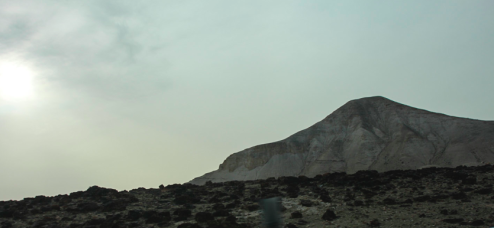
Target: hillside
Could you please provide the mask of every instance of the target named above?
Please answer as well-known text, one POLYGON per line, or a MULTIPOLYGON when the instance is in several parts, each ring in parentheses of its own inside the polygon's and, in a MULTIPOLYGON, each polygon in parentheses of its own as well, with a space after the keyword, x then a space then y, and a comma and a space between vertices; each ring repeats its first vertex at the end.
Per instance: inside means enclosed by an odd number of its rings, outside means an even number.
POLYGON ((234 180, 252 180, 272 177, 304 175, 310 177, 320 174, 335 172, 355 173, 360 170, 376 170, 380 172, 401 169, 415 169, 432 166, 443 167, 455 167, 461 165, 479 165, 489 162, 494 162, 494 122, 454 117, 406 106, 383 97, 370 97, 350 101, 316 124, 281 141, 255 146, 230 155, 219 167, 219 169, 194 179, 189 183, 198 184, 203 184, 207 181, 218 182, 234 180))

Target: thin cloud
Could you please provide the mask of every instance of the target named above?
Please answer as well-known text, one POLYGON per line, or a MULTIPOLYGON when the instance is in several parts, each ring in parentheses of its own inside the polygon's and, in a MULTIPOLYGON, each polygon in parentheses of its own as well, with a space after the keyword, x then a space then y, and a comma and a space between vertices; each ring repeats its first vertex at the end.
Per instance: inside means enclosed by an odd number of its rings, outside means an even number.
POLYGON ((54 74, 44 75, 53 86, 63 88, 71 88, 65 91, 75 91, 91 94, 100 98, 141 98, 167 89, 171 83, 166 74, 167 69, 166 60, 161 61, 166 64, 157 65, 155 61, 148 59, 147 41, 135 38, 141 35, 138 28, 142 26, 139 21, 134 21, 126 14, 131 9, 119 10, 111 6, 99 6, 95 3, 72 5, 68 3, 61 5, 53 3, 40 6, 40 11, 33 11, 28 8, 18 7, 3 8, 2 20, 10 23, 3 24, 0 39, 2 53, 10 54, 15 53, 25 60, 34 62, 42 70, 48 70, 54 74), (15 13, 9 12, 12 8, 16 8, 15 13))

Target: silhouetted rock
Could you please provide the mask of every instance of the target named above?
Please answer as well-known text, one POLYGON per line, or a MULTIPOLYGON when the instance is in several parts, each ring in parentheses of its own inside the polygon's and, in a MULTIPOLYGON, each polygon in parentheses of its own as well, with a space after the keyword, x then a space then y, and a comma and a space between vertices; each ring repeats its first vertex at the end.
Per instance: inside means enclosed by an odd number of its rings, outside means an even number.
POLYGON ((336 216, 336 215, 332 210, 328 209, 327 209, 325 213, 323 214, 322 218, 323 220, 332 221, 338 218, 338 216, 336 216))
POLYGON ((226 217, 230 215, 230 212, 227 210, 218 210, 214 212, 213 215, 215 217, 226 217))
POLYGON ((468 185, 472 185, 477 183, 477 181, 475 177, 472 177, 470 176, 462 180, 462 184, 468 185))
POLYGON ((2 228, 12 228, 13 226, 11 222, 5 221, 0 224, 2 228))
POLYGON ((487 194, 491 194, 493 192, 492 187, 486 187, 488 188, 484 188, 474 191, 474 193, 485 195, 487 194))
POLYGON ((190 217, 192 214, 191 210, 187 209, 178 209, 174 211, 173 215, 175 215, 181 217, 190 217))
POLYGON ((464 199, 468 198, 467 197, 467 195, 463 192, 456 192, 458 193, 454 193, 451 195, 453 199, 459 200, 464 199))
POLYGON ((144 223, 148 224, 159 223, 163 223, 171 221, 171 216, 169 212, 160 212, 152 210, 148 211, 144 211, 142 214, 142 217, 147 221, 144 223))
POLYGON ((312 207, 314 203, 313 201, 307 200, 300 200, 300 205, 307 207, 312 207))
POLYGON ((286 224, 284 228, 299 228, 297 226, 291 223, 287 223, 289 224, 286 224))
POLYGON ((221 210, 225 209, 225 206, 224 205, 220 203, 217 203, 213 205, 212 209, 215 210, 221 210))
POLYGON ((468 225, 475 226, 481 226, 485 224, 484 221, 480 220, 475 220, 469 223, 468 224, 468 225))
POLYGON ((199 223, 203 223, 209 221, 214 220, 214 218, 212 214, 208 212, 197 212, 195 216, 195 220, 199 223))
POLYGON ((444 219, 441 221, 448 223, 459 223, 463 221, 465 219, 461 218, 454 218, 450 219, 444 219))
POLYGON ((364 204, 364 202, 360 200, 357 200, 353 202, 353 205, 356 206, 363 206, 364 204))
POLYGON ((100 209, 101 208, 97 203, 93 202, 82 202, 84 203, 80 203, 74 208, 69 208, 68 211, 79 212, 87 212, 96 211, 100 209))
POLYGON ((131 210, 129 211, 128 211, 127 215, 127 219, 134 221, 139 219, 142 216, 142 212, 137 210, 131 210))
POLYGON ((112 201, 105 203, 102 207, 102 211, 106 212, 111 211, 121 211, 125 210, 128 204, 129 203, 123 200, 112 200, 112 201))
POLYGON ((394 199, 390 198, 386 198, 383 200, 383 204, 388 205, 392 205, 396 204, 396 201, 394 199))
POLYGON ((260 206, 257 204, 248 204, 250 205, 246 205, 245 208, 249 211, 255 211, 260 209, 260 206))
POLYGON ((201 228, 203 227, 197 224, 185 223, 184 223, 180 225, 176 228, 201 228))
POLYGON ((378 219, 373 219, 373 220, 369 222, 369 226, 372 227, 380 227, 381 224, 378 219))
POLYGON ((303 217, 301 212, 297 211, 293 212, 292 211, 290 218, 302 218, 303 217))

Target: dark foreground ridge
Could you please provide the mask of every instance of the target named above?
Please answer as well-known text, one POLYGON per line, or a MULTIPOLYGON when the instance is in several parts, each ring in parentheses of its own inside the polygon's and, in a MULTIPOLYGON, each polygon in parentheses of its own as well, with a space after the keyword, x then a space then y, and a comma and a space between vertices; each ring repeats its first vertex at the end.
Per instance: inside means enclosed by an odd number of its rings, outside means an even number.
POLYGON ((157 189, 140 188, 129 191, 121 191, 93 186, 86 190, 53 197, 38 196, 17 201, 0 201, 0 224, 1 228, 24 227, 55 228, 59 227, 80 228, 165 227, 194 228, 241 228, 260 227, 260 214, 258 200, 278 196, 282 197, 282 217, 286 228, 306 227, 494 227, 494 165, 485 166, 448 168, 429 168, 417 170, 399 170, 380 173, 376 171, 360 171, 354 174, 336 173, 318 175, 313 178, 303 177, 284 177, 250 181, 235 181, 220 183, 209 182, 202 186, 187 184, 162 185, 157 189))

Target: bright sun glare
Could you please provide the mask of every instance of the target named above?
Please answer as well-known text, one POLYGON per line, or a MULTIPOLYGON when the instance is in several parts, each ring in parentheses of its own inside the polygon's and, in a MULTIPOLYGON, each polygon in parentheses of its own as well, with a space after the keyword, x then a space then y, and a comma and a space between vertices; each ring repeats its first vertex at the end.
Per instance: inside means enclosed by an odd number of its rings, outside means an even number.
POLYGON ((14 63, 4 62, 6 63, 0 63, 0 94, 1 98, 8 100, 16 100, 27 99, 33 95, 33 87, 32 83, 33 77, 33 73, 28 67, 14 63))

